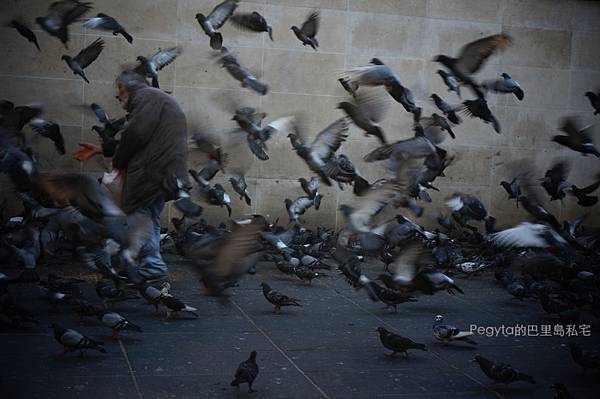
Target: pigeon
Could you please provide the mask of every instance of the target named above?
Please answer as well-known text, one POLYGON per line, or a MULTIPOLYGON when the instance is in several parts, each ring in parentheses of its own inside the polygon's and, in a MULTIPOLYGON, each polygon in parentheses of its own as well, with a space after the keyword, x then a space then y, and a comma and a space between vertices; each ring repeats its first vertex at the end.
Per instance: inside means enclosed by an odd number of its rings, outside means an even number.
POLYGON ((376 283, 369 280, 366 276, 362 275, 360 278, 360 283, 367 288, 369 297, 374 301, 380 301, 387 305, 386 307, 393 307, 394 312, 397 313, 397 305, 407 302, 417 302, 417 298, 404 294, 403 292, 388 288, 382 287, 376 283))
POLYGON ((471 361, 478 363, 482 371, 495 383, 497 382, 507 384, 518 381, 524 381, 532 384, 536 383, 533 377, 517 371, 511 365, 502 363, 495 363, 490 360, 483 357, 483 356, 478 355, 471 361))
POLYGON ((236 121, 241 130, 247 134, 247 142, 253 154, 259 159, 263 161, 269 159, 266 149, 266 142, 271 138, 273 134, 279 131, 289 131, 292 127, 293 117, 283 117, 273 121, 265 126, 261 126, 261 122, 267 114, 263 113, 257 113, 255 109, 250 107, 243 107, 236 110, 235 114, 232 119, 236 121))
POLYGON ((320 179, 316 176, 314 176, 308 181, 304 178, 300 178, 299 181, 303 190, 307 195, 311 199, 314 201, 314 205, 316 210, 318 210, 320 206, 322 195, 318 191, 320 183, 320 179))
POLYGON ((241 86, 245 88, 249 88, 260 95, 266 95, 268 91, 268 85, 260 81, 248 70, 240 65, 236 58, 224 47, 221 48, 225 55, 220 58, 223 66, 232 77, 241 83, 241 86))
POLYGON ((248 383, 249 391, 247 392, 252 393, 257 391, 252 389, 252 385, 257 376, 259 372, 259 368, 256 362, 257 351, 251 351, 249 358, 245 361, 240 363, 237 369, 233 381, 229 384, 239 389, 239 385, 243 383, 248 383))
POLYGON ((561 383, 554 383, 551 387, 553 391, 553 399, 574 399, 574 398, 570 393, 565 385, 561 383))
POLYGON ((50 326, 53 327, 54 337, 58 343, 62 345, 64 349, 64 353, 71 351, 79 351, 82 356, 84 351, 88 349, 96 350, 102 353, 106 353, 106 351, 103 347, 104 343, 92 339, 75 330, 65 328, 55 323, 50 326))
POLYGON ((262 15, 255 11, 249 13, 236 13, 229 18, 233 25, 234 25, 241 29, 246 30, 257 32, 267 32, 272 42, 273 40, 272 27, 266 20, 262 15))
POLYGON ((447 131, 454 140, 456 137, 447 119, 444 117, 436 113, 432 113, 431 118, 422 118, 423 127, 436 126, 440 128, 445 131, 447 131))
MULTIPOLYGON (((38 104, 33 104, 20 106, 16 106, 11 102, 5 100, 1 100, 0 103, 1 108, 0 113, 0 127, 8 131, 6 133, 18 134, 23 128, 26 125, 34 118, 38 117, 42 112, 42 107, 38 104)), ((5 132, 0 130, 0 136, 4 136, 5 132)))
POLYGON ((487 105, 487 101, 483 98, 479 98, 476 100, 467 100, 463 102, 465 113, 466 111, 467 115, 481 119, 486 123, 490 123, 493 127, 496 132, 499 133, 501 132, 501 127, 497 119, 492 113, 487 105))
POLYGON ((107 327, 112 329, 113 333, 112 338, 117 339, 120 332, 126 330, 139 332, 143 332, 142 328, 132 323, 120 314, 113 312, 100 311, 96 314, 99 320, 107 327))
POLYGON ((479 85, 472 79, 472 75, 480 70, 487 59, 492 55, 499 50, 504 50, 512 44, 513 40, 508 34, 502 33, 485 37, 469 43, 462 47, 458 58, 454 58, 444 55, 438 55, 433 59, 447 68, 458 81, 470 86, 479 98, 483 100, 483 94, 479 88, 479 85))
POLYGON ((370 64, 365 66, 360 66, 352 68, 342 73, 339 80, 346 91, 347 91, 354 96, 360 86, 383 86, 386 88, 400 85, 400 80, 394 73, 389 66, 385 65, 379 58, 373 58, 370 64))
POLYGON ((34 32, 29 28, 23 24, 16 20, 12 20, 9 25, 16 29, 19 34, 27 39, 28 41, 33 43, 39 51, 41 51, 37 38, 34 32))
POLYGON ((229 180, 235 192, 239 194, 241 199, 243 198, 248 206, 251 206, 251 199, 248 194, 246 181, 244 175, 234 176, 229 179, 229 180))
POLYGON ((592 154, 600 158, 600 153, 593 143, 590 135, 592 126, 581 127, 579 122, 576 118, 568 117, 563 120, 559 129, 568 135, 557 135, 553 136, 552 141, 567 147, 574 151, 582 153, 583 155, 592 154))
POLYGON ((162 294, 160 298, 161 303, 167 308, 165 318, 164 316, 163 320, 167 320, 171 317, 173 313, 186 312, 191 314, 195 316, 195 317, 199 317, 199 315, 196 308, 187 305, 177 298, 170 294, 162 294))
POLYGON ((139 297, 135 294, 126 292, 124 289, 115 287, 111 282, 103 281, 98 281, 95 288, 97 294, 99 298, 103 300, 104 304, 107 305, 128 300, 138 299, 139 297))
POLYGON ((490 240, 496 245, 500 247, 530 247, 545 248, 559 246, 565 246, 567 243, 555 230, 545 225, 523 222, 515 227, 503 230, 499 232, 495 233, 490 236, 490 240))
POLYGON ((96 17, 83 20, 83 26, 87 28, 103 30, 112 32, 113 35, 121 34, 129 43, 133 43, 133 38, 125 29, 116 19, 108 15, 102 13, 98 13, 96 17))
POLYGON ((438 109, 442 111, 449 121, 455 124, 459 124, 461 122, 459 117, 456 115, 455 110, 438 95, 434 93, 430 96, 438 109))
POLYGON ((311 13, 299 29, 297 26, 292 26, 291 29, 299 40, 302 42, 303 46, 310 45, 316 51, 319 45, 316 37, 319 27, 320 19, 320 15, 318 10, 311 13))
POLYGON ((84 69, 97 59, 104 47, 104 40, 100 38, 97 39, 91 44, 82 50, 73 58, 68 55, 64 55, 60 58, 66 62, 68 66, 73 72, 73 74, 78 75, 89 84, 90 82, 85 74, 84 69))
POLYGON ((366 94, 364 90, 354 96, 355 103, 345 101, 338 104, 337 108, 342 109, 355 124, 364 131, 366 136, 372 135, 378 138, 383 145, 387 142, 383 132, 379 125, 383 118, 387 109, 387 102, 373 92, 366 94))
POLYGON ((581 346, 575 343, 569 343, 567 347, 574 361, 583 368, 585 373, 589 369, 600 369, 600 353, 594 351, 581 349, 581 346))
POLYGON ((154 306, 157 313, 158 307, 162 302, 162 295, 168 294, 168 290, 161 290, 147 283, 143 283, 139 288, 139 292, 142 297, 146 302, 146 303, 154 306))
POLYGON ((177 46, 162 50, 159 48, 151 57, 147 58, 143 56, 138 56, 137 60, 140 64, 133 70, 137 73, 145 77, 150 77, 152 81, 152 86, 159 89, 158 72, 171 63, 182 53, 181 47, 177 46))
POLYGON ((117 119, 110 119, 105 111, 97 103, 92 103, 91 106, 92 109, 103 126, 98 126, 96 125, 92 126, 92 130, 96 132, 99 136, 101 141, 102 151, 107 157, 116 152, 116 148, 119 141, 115 139, 116 134, 122 129, 126 121, 125 117, 117 119))
POLYGON ((294 275, 295 273, 296 266, 295 266, 291 263, 285 260, 280 260, 275 263, 278 270, 287 275, 294 275))
POLYGON ((321 179, 326 185, 331 186, 330 180, 324 170, 327 163, 345 140, 347 138, 348 124, 345 117, 336 121, 320 132, 309 146, 304 144, 301 137, 298 133, 296 128, 296 133, 290 133, 288 136, 296 153, 304 160, 313 172, 318 174, 321 179))
POLYGON ((408 356, 408 350, 412 349, 419 350, 428 351, 428 350, 425 344, 415 342, 410 339, 393 333, 382 327, 378 327, 376 331, 379 333, 380 340, 384 347, 392 351, 391 357, 392 356, 399 352, 404 353, 407 358, 408 356))
POLYGON ((508 194, 508 199, 515 199, 517 207, 518 207, 520 196, 521 198, 521 189, 517 177, 515 177, 509 182, 505 181, 501 181, 500 184, 508 194))
POLYGON ((474 220, 480 221, 488 219, 488 214, 486 208, 480 200, 474 196, 462 193, 455 193, 447 199, 446 204, 452 211, 452 215, 455 221, 456 221, 462 226, 475 230, 477 229, 466 224, 469 220, 474 220))
POLYGON ((223 41, 222 34, 216 30, 222 27, 229 17, 231 17, 233 13, 236 9, 239 3, 238 0, 225 0, 213 9, 208 16, 198 13, 195 17, 204 32, 210 39, 210 48, 217 50, 221 49, 223 41))
POLYGON ((301 280, 303 281, 308 280, 309 284, 311 284, 313 279, 317 278, 322 275, 321 274, 310 269, 310 268, 300 265, 295 267, 294 272, 297 277, 301 280))
POLYGON ((261 285, 264 297, 272 304, 275 306, 274 313, 278 314, 281 313, 281 307, 288 306, 302 306, 297 299, 289 297, 271 288, 268 284, 263 282, 261 285))
POLYGON ((286 198, 285 201, 286 210, 287 210, 290 223, 293 222, 300 222, 301 220, 300 216, 304 214, 310 207, 314 206, 315 201, 307 196, 302 196, 297 198, 293 201, 286 198))
POLYGON ((482 87, 488 90, 490 90, 496 93, 512 93, 516 96, 519 101, 522 101, 524 97, 524 93, 518 82, 514 80, 506 73, 502 73, 501 78, 496 80, 483 82, 482 87))
POLYGON ((437 70, 437 72, 441 77, 444 82, 448 88, 448 91, 455 91, 459 98, 461 97, 460 92, 460 86, 455 76, 451 73, 444 70, 437 70))
POLYGON ((36 133, 51 140, 53 142, 57 152, 61 155, 64 155, 66 151, 65 148, 65 142, 60 130, 60 126, 56 123, 37 118, 30 121, 29 124, 36 133))
POLYGON ((221 184, 216 183, 213 187, 205 180, 194 170, 190 169, 188 172, 193 179, 198 183, 199 188, 199 192, 202 198, 211 205, 221 206, 219 207, 225 206, 228 212, 228 215, 231 216, 232 209, 231 206, 231 198, 226 192, 221 184))
POLYGON ((442 315, 438 315, 435 317, 435 321, 433 325, 433 333, 435 338, 439 341, 445 344, 453 340, 459 340, 468 343, 472 345, 477 345, 477 343, 468 337, 473 335, 473 333, 469 331, 462 331, 454 326, 450 325, 444 324, 444 319, 442 315))
POLYGON ((585 92, 585 96, 589 99, 590 103, 594 109, 594 115, 600 115, 600 93, 596 93, 589 91, 585 92))
POLYGON ((69 35, 68 26, 78 20, 92 8, 92 2, 83 2, 76 0, 62 0, 52 2, 49 7, 46 16, 42 17, 37 17, 35 21, 45 31, 52 36, 58 37, 67 49, 68 47, 69 35))
POLYGON ((598 197, 589 195, 600 187, 600 174, 596 176, 597 181, 583 188, 579 188, 575 185, 571 185, 570 192, 576 197, 578 201, 578 205, 586 207, 590 207, 595 205, 598 201, 598 197))
POLYGON ((545 176, 541 179, 542 181, 541 185, 550 196, 550 201, 557 200, 562 200, 566 195, 565 190, 568 186, 566 179, 569 173, 569 166, 567 162, 556 162, 550 169, 545 172, 545 176))

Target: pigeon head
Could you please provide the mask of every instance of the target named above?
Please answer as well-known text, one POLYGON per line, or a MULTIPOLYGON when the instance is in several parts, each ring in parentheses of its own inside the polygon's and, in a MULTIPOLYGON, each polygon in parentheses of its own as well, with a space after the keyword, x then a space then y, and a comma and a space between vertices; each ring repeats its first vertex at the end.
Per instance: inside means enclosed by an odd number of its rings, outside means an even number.
POLYGON ((453 60, 452 58, 445 55, 437 55, 434 59, 435 62, 438 62, 446 66, 447 66, 451 65, 453 60))
POLYGON ((382 327, 379 327, 375 330, 381 334, 388 334, 389 332, 388 330, 382 327))
POLYGON ((196 20, 201 24, 205 21, 206 17, 201 13, 197 13, 195 16, 196 20))
POLYGON ((435 321, 443 321, 443 316, 441 315, 436 315, 435 317, 435 321))
POLYGON ((438 100, 441 98, 435 93, 434 93, 430 95, 430 98, 434 100, 438 100))
POLYGON ((352 110, 352 104, 348 102, 344 101, 344 102, 339 103, 336 108, 337 109, 342 109, 348 112, 351 108, 352 110))
POLYGON ((69 55, 63 55, 61 58, 61 60, 68 62, 69 61, 72 59, 69 55))
POLYGON ((252 351, 250 355, 249 360, 255 362, 256 360, 257 353, 256 351, 252 351))
POLYGON ((290 29, 296 33, 300 31, 300 29, 296 26, 292 26, 290 29))
POLYGON ((502 73, 501 76, 505 79, 511 79, 510 75, 509 75, 506 73, 502 73))
POLYGON ((586 93, 585 91, 585 96, 589 98, 591 98, 595 97, 595 94, 593 92, 589 91, 587 91, 586 93))

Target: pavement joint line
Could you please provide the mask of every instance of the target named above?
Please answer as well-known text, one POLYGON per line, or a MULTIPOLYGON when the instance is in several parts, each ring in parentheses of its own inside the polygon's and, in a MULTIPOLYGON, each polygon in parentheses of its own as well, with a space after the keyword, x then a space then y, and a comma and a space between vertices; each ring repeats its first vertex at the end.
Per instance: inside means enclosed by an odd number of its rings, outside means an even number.
POLYGON ((271 338, 265 331, 261 329, 243 309, 233 300, 231 301, 238 309, 258 331, 270 342, 272 346, 286 358, 305 378, 313 387, 317 389, 322 396, 327 399, 331 399, 331 397, 321 388, 292 360, 271 338))
POLYGON ((123 342, 119 339, 118 342, 128 367, 129 373, 132 379, 135 388, 139 398, 143 399, 143 396, 139 387, 139 385, 133 369, 123 342))
MULTIPOLYGON (((449 362, 434 351, 428 349, 428 353, 429 352, 448 366, 461 374, 471 380, 477 383, 487 391, 494 394, 500 398, 506 399, 506 397, 499 393, 491 389, 475 378, 472 377, 460 369, 449 362)), ((347 301, 353 304, 363 311, 369 314, 385 325, 393 330, 396 328, 386 321, 382 319, 376 314, 357 303, 343 294, 335 288, 326 283, 321 280, 317 280, 317 282, 331 289, 338 295, 345 299, 347 301)))

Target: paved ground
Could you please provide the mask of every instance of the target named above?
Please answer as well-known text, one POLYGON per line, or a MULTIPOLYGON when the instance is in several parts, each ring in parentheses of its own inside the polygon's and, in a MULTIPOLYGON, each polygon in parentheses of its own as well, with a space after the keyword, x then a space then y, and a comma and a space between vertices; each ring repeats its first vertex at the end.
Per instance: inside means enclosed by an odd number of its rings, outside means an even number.
MULTIPOLYGON (((406 304, 395 314, 368 300, 364 292, 355 292, 334 272, 309 286, 291 277, 281 276, 272 264, 261 264, 257 275, 246 278, 234 292, 229 305, 200 294, 198 283, 184 265, 171 260, 175 280, 172 292, 200 310, 200 318, 162 321, 153 313, 153 308, 138 302, 117 305, 116 310, 144 327, 145 333, 124 333, 119 341, 110 340, 110 332, 91 318, 80 323, 67 305, 51 306, 29 290, 24 296, 31 307, 42 312, 41 325, 0 331, 0 398, 237 398, 465 398, 552 398, 550 386, 555 380, 565 383, 576 398, 600 398, 599 372, 583 373, 560 344, 572 339, 592 348, 600 348, 600 329, 594 325, 591 337, 475 337, 480 345, 475 349, 459 344, 442 347, 435 343, 431 334, 432 319, 440 312, 447 321, 464 328, 473 323, 484 326, 513 326, 517 324, 556 324, 535 302, 519 302, 494 285, 491 274, 457 280, 466 292, 465 296, 442 293, 431 297, 421 297, 418 303, 406 304), (56 356, 61 350, 48 327, 51 322, 58 322, 106 342, 107 355, 89 351, 83 358, 76 355, 56 356), (508 386, 490 385, 488 379, 470 359, 478 353, 497 361, 507 362, 536 378, 537 384, 516 383, 508 386), (428 345, 430 352, 411 352, 409 358, 387 356, 375 330, 379 325, 428 345), (238 393, 229 385, 236 367, 253 350, 258 351, 259 375, 255 383, 258 393, 247 394, 245 385, 238 393), (301 299, 305 307, 285 309, 283 315, 273 315, 271 306, 263 297, 258 284, 266 280, 276 289, 301 299)), ((372 266, 366 273, 379 273, 379 266, 372 266)), ((93 289, 85 294, 95 300, 93 289)))

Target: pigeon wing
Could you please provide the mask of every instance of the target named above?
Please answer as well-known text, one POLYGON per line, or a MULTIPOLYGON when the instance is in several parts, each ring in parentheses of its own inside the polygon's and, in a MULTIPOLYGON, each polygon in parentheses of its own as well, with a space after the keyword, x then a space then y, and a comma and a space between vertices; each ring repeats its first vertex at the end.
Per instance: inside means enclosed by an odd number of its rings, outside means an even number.
POLYGON ((508 34, 502 33, 500 34, 492 35, 466 44, 461 50, 458 59, 460 64, 466 68, 470 73, 474 73, 478 71, 486 60, 488 58, 498 50, 503 50, 512 44, 513 40, 508 34))

